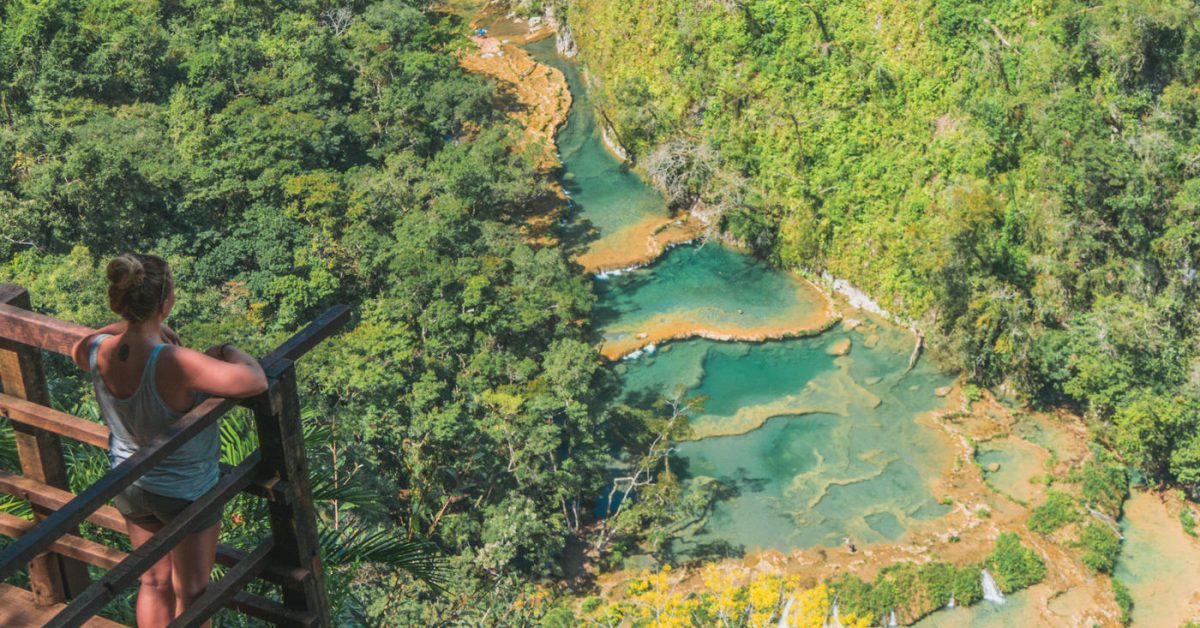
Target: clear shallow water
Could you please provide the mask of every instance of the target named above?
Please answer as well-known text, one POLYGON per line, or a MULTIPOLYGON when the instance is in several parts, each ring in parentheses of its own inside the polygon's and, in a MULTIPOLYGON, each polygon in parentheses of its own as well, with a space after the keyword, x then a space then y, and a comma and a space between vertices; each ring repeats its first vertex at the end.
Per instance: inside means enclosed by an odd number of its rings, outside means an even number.
POLYGON ((710 243, 703 246, 690 245, 675 247, 651 266, 607 278, 595 284, 600 300, 592 318, 595 325, 604 330, 605 343, 625 343, 640 333, 649 333, 651 338, 669 337, 698 328, 733 337, 763 337, 821 327, 828 319, 827 300, 816 289, 789 274, 770 267, 762 261, 720 245, 710 243))
POLYGON ((847 356, 833 357, 827 348, 844 337, 861 342, 863 334, 838 330, 815 337, 750 344, 696 340, 672 344, 669 349, 617 366, 625 385, 626 400, 648 399, 654 394, 684 386, 690 395, 708 396, 703 413, 692 422, 699 431, 730 429, 741 433, 680 443, 677 447, 682 475, 690 481, 713 477, 733 489, 717 506, 705 524, 677 543, 679 553, 727 553, 770 548, 784 550, 822 545, 835 546, 847 535, 857 543, 898 540, 913 522, 938 517, 947 512, 933 494, 928 480, 945 472, 952 463, 952 453, 935 429, 918 424, 916 416, 941 406, 933 391, 951 379, 922 364, 906 375, 907 355, 898 349, 905 334, 892 330, 878 331, 892 342, 879 342, 874 349, 858 345, 847 356))
MULTIPOLYGON (((913 522, 941 516, 948 510, 937 503, 929 482, 951 467, 953 451, 936 430, 918 424, 915 417, 942 405, 933 390, 952 381, 922 361, 912 372, 905 373, 913 341, 908 333, 869 323, 852 332, 836 330, 813 337, 756 343, 701 340, 677 341, 615 366, 623 378, 626 401, 648 404, 654 396, 681 386, 690 394, 709 397, 703 413, 691 422, 700 439, 679 444, 677 463, 688 483, 713 477, 731 488, 703 524, 676 541, 676 551, 691 555, 731 553, 768 548, 786 549, 837 544, 847 535, 859 544, 900 538, 913 522), (850 354, 838 358, 829 353, 833 344, 848 339, 852 342, 850 354)), ((796 320, 820 315, 826 303, 793 277, 728 248, 710 246, 675 248, 651 267, 597 282, 596 324, 614 341, 644 332, 641 328, 663 318, 739 328, 796 325, 796 320)), ((587 229, 595 226, 609 245, 641 246, 631 230, 667 216, 666 205, 657 193, 604 149, 586 91, 574 63, 555 55, 553 41, 545 40, 527 46, 534 58, 564 71, 574 98, 568 125, 560 130, 557 142, 563 165, 561 180, 576 206, 576 220, 563 240, 592 249, 603 245, 587 229)))
POLYGON ((573 205, 573 222, 565 239, 572 242, 594 245, 596 237, 587 235, 589 228, 597 228, 601 238, 615 237, 621 230, 630 228, 651 219, 666 219, 669 215, 664 199, 635 173, 619 161, 603 146, 593 107, 576 64, 556 54, 554 37, 528 44, 526 48, 535 60, 559 69, 566 77, 573 99, 567 124, 559 130, 556 141, 562 164, 560 183, 571 198, 573 205))
POLYGON ((1120 523, 1124 540, 1114 576, 1126 584, 1134 601, 1132 626, 1180 626, 1190 620, 1200 620, 1200 543, 1185 534, 1178 518, 1161 504, 1153 491, 1133 490, 1125 506, 1125 513, 1120 523))
POLYGON ((1004 604, 997 604, 985 601, 981 601, 969 607, 962 607, 935 612, 915 624, 916 628, 1006 628, 1044 626, 1044 622, 1031 602, 1029 593, 1023 591, 1007 596, 1004 604))

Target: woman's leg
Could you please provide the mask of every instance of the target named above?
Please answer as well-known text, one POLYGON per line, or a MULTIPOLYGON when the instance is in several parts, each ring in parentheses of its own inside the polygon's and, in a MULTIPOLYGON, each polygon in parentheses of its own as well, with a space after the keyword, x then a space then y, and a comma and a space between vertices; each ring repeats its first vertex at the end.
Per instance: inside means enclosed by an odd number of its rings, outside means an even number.
MULTIPOLYGON (((219 521, 211 526, 189 535, 170 552, 172 571, 171 575, 176 603, 174 611, 176 616, 182 613, 204 592, 210 581, 210 576, 214 562, 220 522, 219 521)), ((204 622, 203 627, 209 627, 211 622, 204 622)))
MULTIPOLYGON (((172 577, 173 568, 172 557, 169 553, 158 561, 140 577, 140 584, 136 604, 136 617, 138 628, 157 628, 167 626, 175 616, 176 601, 172 577)), ((127 529, 132 545, 136 549, 152 537, 155 532, 162 528, 162 524, 136 523, 126 518, 127 529)))

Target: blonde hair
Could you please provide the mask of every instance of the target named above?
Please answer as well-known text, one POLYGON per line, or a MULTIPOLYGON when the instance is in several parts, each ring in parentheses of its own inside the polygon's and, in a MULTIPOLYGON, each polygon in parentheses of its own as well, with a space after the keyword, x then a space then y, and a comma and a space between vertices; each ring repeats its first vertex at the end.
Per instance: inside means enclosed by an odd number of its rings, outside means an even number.
POLYGON ((110 309, 130 322, 140 322, 151 318, 165 303, 169 291, 173 286, 173 277, 169 266, 165 260, 157 256, 134 253, 126 253, 110 261, 107 266, 108 294, 110 309))

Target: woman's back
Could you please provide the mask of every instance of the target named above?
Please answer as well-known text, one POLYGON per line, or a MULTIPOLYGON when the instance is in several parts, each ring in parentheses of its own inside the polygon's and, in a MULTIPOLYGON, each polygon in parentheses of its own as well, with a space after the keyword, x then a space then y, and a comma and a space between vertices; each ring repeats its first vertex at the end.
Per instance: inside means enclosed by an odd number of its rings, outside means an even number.
MULTIPOLYGON (((112 336, 104 334, 96 337, 89 352, 88 364, 101 413, 110 430, 110 459, 115 466, 152 441, 183 415, 185 411, 174 408, 164 400, 159 384, 159 358, 169 345, 162 343, 150 346, 139 376, 136 367, 139 361, 134 359, 122 362, 112 359, 111 351, 105 351, 104 360, 100 356, 102 348, 109 349, 115 342, 105 346, 104 341, 112 336), (118 392, 133 391, 123 396, 115 394, 113 388, 118 392)), ((217 425, 213 424, 145 473, 134 485, 159 494, 193 501, 215 485, 219 478, 219 436, 217 425)), ((194 392, 187 409, 195 405, 203 396, 194 392)))

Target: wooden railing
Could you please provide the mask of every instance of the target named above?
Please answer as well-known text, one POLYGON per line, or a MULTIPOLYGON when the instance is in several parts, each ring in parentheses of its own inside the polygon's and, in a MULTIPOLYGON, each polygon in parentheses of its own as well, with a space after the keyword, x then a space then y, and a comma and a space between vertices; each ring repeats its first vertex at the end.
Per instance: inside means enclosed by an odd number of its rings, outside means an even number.
POLYGON ((230 568, 172 626, 197 626, 224 607, 283 626, 329 626, 329 614, 301 423, 294 361, 342 326, 350 315, 345 305, 331 308, 296 335, 260 360, 270 383, 268 392, 248 400, 209 398, 77 496, 69 492, 60 436, 107 449, 107 427, 50 408, 40 351, 68 354, 76 342, 95 330, 31 312, 29 294, 20 287, 0 283, 0 414, 11 421, 21 465, 21 475, 0 471, 0 491, 30 502, 35 521, 0 512, 0 534, 16 539, 0 553, 0 582, 27 567, 32 592, 24 592, 0 583, 0 622, 19 620, 31 625, 79 626, 92 621, 96 613, 196 528, 197 521, 244 490, 268 500, 271 534, 249 553, 221 545, 217 551, 217 562, 230 568), (125 534, 125 519, 106 502, 241 402, 252 409, 261 448, 235 467, 224 469, 220 482, 133 552, 126 553, 78 536, 82 521, 125 534), (281 586, 280 602, 244 591, 255 577, 281 586), (86 564, 109 570, 101 579, 91 583, 86 564), (11 609, 16 600, 34 608, 11 609))

